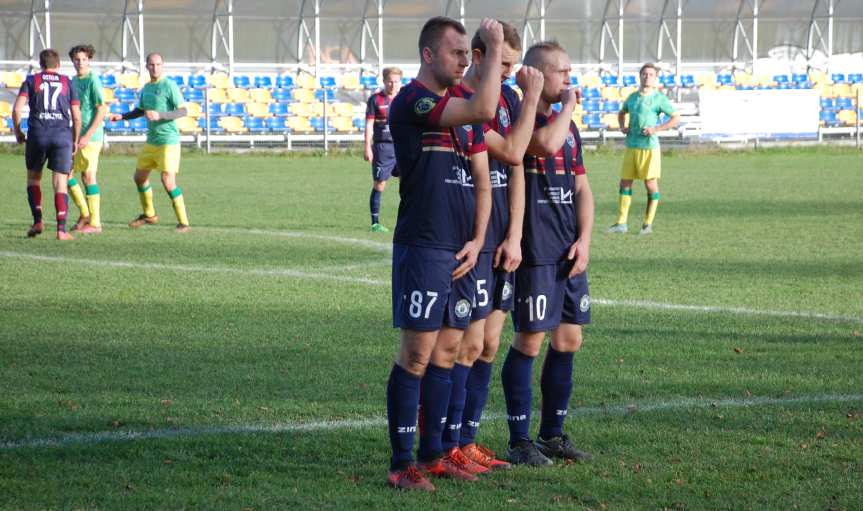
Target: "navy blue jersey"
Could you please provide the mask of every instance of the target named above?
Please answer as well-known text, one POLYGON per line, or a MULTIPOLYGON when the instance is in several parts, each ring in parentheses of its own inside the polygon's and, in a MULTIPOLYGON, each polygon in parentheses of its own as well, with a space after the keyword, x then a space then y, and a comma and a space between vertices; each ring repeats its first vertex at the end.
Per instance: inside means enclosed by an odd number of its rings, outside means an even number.
MULTIPOLYGON (((489 157, 489 168, 493 202, 483 251, 494 251, 505 239, 509 224, 508 180, 512 170, 509 165, 489 157)), ((494 130, 503 137, 507 136, 520 111, 520 99, 513 89, 506 85, 502 84, 495 118, 485 128, 494 130)), ((475 93, 462 83, 450 88, 450 93, 458 97, 469 98, 475 93)))
POLYGON ((388 113, 391 100, 382 92, 378 92, 371 95, 367 101, 366 118, 366 122, 373 122, 373 143, 392 142, 388 121, 388 113))
POLYGON ((56 135, 60 137, 71 137, 72 121, 71 106, 79 104, 76 88, 72 86, 71 80, 66 76, 49 72, 41 72, 28 76, 21 86, 18 95, 28 98, 29 109, 28 130, 28 136, 43 139, 50 138, 56 135))
POLYGON ((482 124, 447 128, 440 127, 440 117, 450 97, 449 93, 438 96, 414 79, 398 93, 390 105, 389 120, 400 177, 400 203, 393 241, 398 244, 447 249, 458 251, 473 237, 475 209, 474 191, 469 162, 470 156, 486 151, 482 124))
MULTIPOLYGON (((570 121, 570 128, 565 142, 553 157, 541 157, 526 155, 524 159, 526 195, 522 247, 524 262, 535 265, 554 263, 565 259, 572 244, 576 241, 578 234, 577 218, 575 212, 575 176, 585 174, 580 134, 574 123, 570 121)), ((535 130, 544 127, 556 118, 557 113, 553 112, 550 117, 537 113, 535 130)))

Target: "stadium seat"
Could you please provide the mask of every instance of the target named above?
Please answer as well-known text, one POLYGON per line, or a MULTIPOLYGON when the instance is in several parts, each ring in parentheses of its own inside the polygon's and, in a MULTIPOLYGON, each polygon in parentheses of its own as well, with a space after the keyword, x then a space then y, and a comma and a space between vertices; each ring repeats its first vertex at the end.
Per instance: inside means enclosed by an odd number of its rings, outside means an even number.
POLYGON ((333 119, 333 126, 336 131, 346 133, 352 133, 357 131, 357 128, 353 125, 351 117, 339 116, 333 119))
POLYGON ((194 102, 187 102, 185 106, 187 110, 187 116, 196 119, 203 115, 202 106, 200 103, 194 102))
POLYGON ((12 129, 9 125, 9 124, 6 118, 0 117, 0 134, 5 135, 11 133, 12 129))
POLYGON ((820 120, 822 125, 830 126, 834 126, 838 123, 837 114, 835 111, 822 110, 819 115, 820 120))
POLYGON ((200 89, 207 88, 208 84, 205 75, 198 74, 196 75, 190 75, 188 78, 188 86, 200 89))
MULTIPOLYGON (((209 132, 214 133, 220 133, 224 132, 224 130, 219 123, 219 118, 211 117, 209 124, 209 132)), ((201 130, 207 131, 207 123, 205 117, 200 117, 198 120, 198 125, 203 129, 201 130)))
POLYGON ((231 87, 231 83, 227 74, 221 73, 215 73, 209 76, 209 83, 211 87, 222 89, 227 89, 231 87))
POLYGON ((251 132, 256 133, 267 132, 268 130, 265 124, 263 119, 259 117, 247 117, 243 119, 245 127, 251 132))
POLYGON ((328 88, 329 89, 322 89, 316 90, 314 94, 314 98, 318 101, 324 101, 324 94, 326 94, 326 102, 333 102, 335 99, 335 94, 333 90, 328 88))
POLYGON ((284 117, 290 115, 290 109, 288 103, 280 102, 276 103, 271 103, 269 106, 269 111, 272 115, 277 116, 284 117))
POLYGON ((352 117, 354 112, 354 105, 350 103, 344 102, 339 103, 333 103, 333 109, 335 116, 352 117))
POLYGON ((291 90, 290 88, 277 88, 272 91, 273 100, 283 102, 291 101, 292 97, 291 90))
POLYGON ((602 112, 602 106, 600 100, 587 100, 583 101, 583 105, 585 112, 591 113, 596 112, 602 112))
POLYGON ((251 88, 252 81, 248 75, 234 75, 232 83, 235 88, 239 88, 246 89, 251 88))
POLYGON ((302 88, 295 88, 292 92, 293 97, 295 101, 305 103, 312 103, 316 101, 314 91, 310 89, 302 88))
POLYGON ((283 117, 270 117, 264 121, 266 127, 269 131, 274 132, 282 132, 287 131, 286 119, 283 117))
MULTIPOLYGON (((570 85, 576 87, 580 86, 580 77, 577 75, 571 75, 570 78, 570 85)), ((515 86, 515 80, 513 77, 513 82, 514 82, 513 86, 515 86)))
POLYGON ((601 93, 602 98, 606 100, 621 100, 621 88, 614 86, 610 87, 603 87, 601 93))
POLYGON ((121 121, 105 121, 105 128, 107 131, 117 133, 130 131, 129 130, 128 122, 120 120, 121 121))
POLYGON ((147 131, 148 127, 146 118, 140 117, 129 121, 129 130, 135 133, 143 133, 147 131))
POLYGON ((360 131, 364 131, 365 129, 366 121, 364 116, 359 116, 361 117, 355 117, 352 121, 354 126, 360 131))
POLYGON ((856 112, 852 109, 846 109, 838 112, 837 115, 837 121, 845 126, 849 126, 856 125, 857 117, 856 112))
POLYGON ((136 73, 125 73, 119 77, 119 85, 124 88, 129 89, 140 89, 143 85, 140 80, 140 76, 136 73))
POLYGON ((0 101, 0 117, 11 117, 13 108, 12 104, 6 101, 0 101))
POLYGON ((168 77, 177 84, 177 86, 181 88, 185 86, 186 85, 186 81, 182 75, 172 75, 168 77))
POLYGON ((225 114, 228 116, 235 116, 240 117, 246 114, 246 108, 245 104, 241 103, 229 103, 225 105, 225 114))
POLYGON ((637 87, 639 81, 637 76, 635 75, 624 75, 622 78, 622 85, 628 87, 634 86, 637 87))
POLYGON ((788 75, 783 74, 773 75, 773 81, 778 85, 786 84, 791 83, 791 80, 788 75))
POLYGON ((832 93, 834 97, 851 97, 852 95, 851 85, 847 83, 837 83, 832 86, 832 93))
POLYGON ((289 128, 293 131, 302 132, 309 132, 314 131, 307 117, 294 116, 292 117, 287 117, 286 123, 289 128))
POLYGON ((606 74, 601 77, 602 84, 607 87, 612 86, 618 86, 618 79, 617 75, 610 74, 606 74))
POLYGON ((117 101, 126 102, 133 102, 137 100, 137 96, 136 92, 132 89, 121 87, 114 90, 115 97, 117 101))
POLYGON ((723 74, 719 74, 716 76, 717 82, 721 85, 725 86, 729 86, 734 84, 734 79, 732 75, 727 73, 723 74))
POLYGON ((203 130, 199 126, 196 120, 190 117, 183 117, 176 120, 176 124, 181 133, 190 133, 194 134, 199 133, 203 130))
POLYGON ((109 88, 113 88, 117 87, 118 83, 115 75, 110 73, 106 73, 99 76, 103 87, 109 88))
POLYGON ((843 110, 847 109, 848 110, 853 109, 853 102, 851 97, 838 97, 834 100, 834 104, 837 110, 843 110))
POLYGON ((582 75, 579 81, 579 85, 583 87, 589 87, 598 88, 602 83, 600 76, 594 72, 590 72, 582 75))
POLYGON ((804 73, 792 73, 791 77, 791 81, 794 83, 807 83, 809 80, 808 75, 804 73))
POLYGON ((207 98, 210 103, 228 103, 229 101, 227 96, 226 89, 214 88, 206 89, 207 98))
POLYGON ((831 81, 835 84, 842 84, 846 83, 846 77, 844 73, 834 73, 830 75, 831 81))
MULTIPOLYGON (((324 132, 324 121, 322 117, 317 117, 317 116, 309 119, 310 124, 316 132, 324 132)), ((335 131, 333 127, 333 119, 328 116, 326 124, 326 129, 328 133, 335 131)))
POLYGON ((292 115, 294 115, 307 118, 312 116, 313 112, 312 103, 296 102, 290 104, 290 108, 292 115))
POLYGON ((407 85, 411 82, 412 78, 406 76, 402 78, 402 85, 407 85))
POLYGON ((224 105, 220 103, 215 103, 211 102, 209 106, 209 117, 220 117, 225 115, 224 105))
POLYGON ((604 129, 605 125, 602 121, 601 114, 597 113, 592 113, 584 116, 583 119, 584 124, 590 129, 604 129))
POLYGON ((267 75, 259 75, 254 78, 254 88, 273 89, 273 81, 271 77, 267 75))
POLYGON ((680 75, 680 86, 686 88, 692 88, 696 87, 696 83, 694 75, 690 74, 686 74, 684 75, 680 75))
POLYGON ((582 89, 582 94, 584 99, 594 99, 598 100, 602 97, 601 94, 600 89, 593 87, 586 87, 582 89))
POLYGON ((102 92, 103 100, 105 104, 109 104, 115 102, 116 98, 114 93, 114 89, 102 87, 102 92))
POLYGON ((616 114, 621 108, 621 103, 618 101, 605 101, 602 107, 602 111, 608 113, 612 113, 616 114))
POLYGON ((226 94, 229 102, 238 103, 244 103, 249 102, 250 98, 248 89, 238 88, 230 88, 226 90, 226 94))
POLYGON ((358 75, 355 73, 346 73, 341 75, 337 81, 337 86, 342 89, 348 91, 356 91, 364 89, 361 83, 360 83, 358 75))
POLYGON ((676 76, 671 74, 664 74, 659 76, 659 80, 660 84, 664 87, 669 88, 676 86, 676 76))
POLYGON ((336 87, 336 81, 335 77, 331 76, 322 76, 317 80, 321 87, 328 88, 332 88, 336 87))
POLYGON ((272 115, 270 112, 266 103, 258 103, 246 103, 246 110, 249 116, 252 116, 258 118, 264 118, 269 117, 272 115))
POLYGON ((200 102, 203 103, 204 101, 204 94, 202 90, 188 87, 186 87, 183 91, 184 98, 188 101, 200 102))
POLYGON ((113 114, 121 114, 125 113, 129 111, 129 103, 119 102, 114 102, 109 107, 109 112, 113 114))
POLYGON ((242 119, 236 116, 226 116, 219 119, 219 124, 226 132, 234 134, 240 134, 245 133, 249 130, 245 126, 242 119))
POLYGON ((619 129, 619 125, 618 118, 616 113, 607 113, 602 116, 601 121, 608 129, 617 130, 619 129))
POLYGON ((277 88, 286 89, 292 89, 294 86, 294 78, 290 75, 281 75, 276 78, 276 84, 275 84, 277 88))
POLYGON ((252 102, 269 104, 274 101, 272 94, 269 89, 261 88, 251 89, 250 95, 250 99, 252 102))
POLYGON ((300 73, 295 80, 295 85, 300 88, 313 90, 317 88, 317 82, 315 79, 315 77, 307 73, 300 73))
POLYGON ((863 73, 851 73, 853 74, 849 74, 847 78, 849 83, 854 84, 859 84, 863 83, 863 73))
POLYGON ((373 90, 379 88, 378 77, 375 75, 365 75, 360 78, 360 82, 364 89, 369 90, 373 90))

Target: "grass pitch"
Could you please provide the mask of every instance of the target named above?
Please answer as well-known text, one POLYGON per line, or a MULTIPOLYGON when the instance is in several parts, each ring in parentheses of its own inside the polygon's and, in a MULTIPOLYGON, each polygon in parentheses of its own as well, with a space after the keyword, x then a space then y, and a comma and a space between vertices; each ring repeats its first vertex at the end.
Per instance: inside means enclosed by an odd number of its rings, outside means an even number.
MULTIPOLYGON (((863 263, 863 185, 860 153, 824 149, 725 154, 676 153, 665 156, 661 203, 653 236, 603 234, 615 218, 619 153, 588 153, 585 158, 598 207, 590 267, 594 322, 576 359, 574 404, 566 430, 596 456, 595 462, 490 475, 474 485, 439 480, 435 495, 397 493, 384 485, 389 450, 385 426, 385 385, 399 336, 389 325, 389 237, 367 232, 370 173, 359 157, 185 156, 179 177, 194 230, 176 236, 170 201, 154 180, 159 225, 130 231, 124 224, 140 212, 132 177, 133 157, 103 156, 100 173, 105 233, 62 244, 53 240, 53 210, 48 172, 43 183, 47 235, 31 241, 23 236, 30 221, 21 156, 0 155, 0 407, 0 509, 282 509, 286 508, 663 509, 859 509, 863 491, 863 263)), ((498 367, 480 436, 483 442, 503 452, 507 436, 498 367)), ((383 198, 384 224, 394 225, 398 183, 393 180, 383 198)), ((635 189, 630 228, 640 225, 645 200, 643 190, 635 189)), ((507 326, 499 362, 512 339, 507 326)))

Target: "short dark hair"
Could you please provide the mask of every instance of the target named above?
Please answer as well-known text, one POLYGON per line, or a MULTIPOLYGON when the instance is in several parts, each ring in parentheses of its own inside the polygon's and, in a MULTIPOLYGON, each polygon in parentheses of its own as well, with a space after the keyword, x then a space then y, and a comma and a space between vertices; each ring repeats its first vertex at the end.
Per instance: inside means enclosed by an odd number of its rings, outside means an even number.
POLYGON ((554 51, 566 52, 562 45, 554 40, 550 40, 537 43, 531 46, 527 51, 523 59, 523 65, 530 66, 542 70, 542 66, 540 64, 545 55, 554 51))
POLYGON ((84 44, 82 45, 77 45, 71 48, 68 55, 70 59, 74 59, 76 54, 81 53, 85 53, 89 60, 93 58, 95 54, 95 49, 92 45, 88 44, 84 44))
POLYGON ((39 63, 41 68, 46 69, 53 69, 59 67, 60 61, 59 54, 53 49, 43 49, 39 54, 39 63))
POLYGON ((422 28, 419 38, 419 51, 421 56, 423 49, 427 47, 435 51, 439 45, 440 40, 446 29, 451 28, 462 35, 466 35, 466 31, 463 25, 458 21, 448 17, 438 16, 429 19, 422 28))
MULTIPOLYGON (((512 49, 520 52, 522 49, 522 44, 521 39, 516 28, 508 23, 501 21, 499 21, 503 29, 504 43, 508 45, 512 49)), ((480 53, 484 55, 486 51, 486 46, 479 34, 478 30, 474 35, 471 41, 471 50, 480 50, 480 53)))
POLYGON ((147 54, 145 61, 145 63, 149 63, 150 58, 153 56, 158 55, 164 62, 164 57, 158 52, 151 52, 147 54))
POLYGON ((659 74, 659 70, 657 66, 653 63, 651 62, 647 62, 649 63, 646 63, 642 66, 641 67, 639 71, 639 77, 645 69, 652 69, 658 74, 659 74))

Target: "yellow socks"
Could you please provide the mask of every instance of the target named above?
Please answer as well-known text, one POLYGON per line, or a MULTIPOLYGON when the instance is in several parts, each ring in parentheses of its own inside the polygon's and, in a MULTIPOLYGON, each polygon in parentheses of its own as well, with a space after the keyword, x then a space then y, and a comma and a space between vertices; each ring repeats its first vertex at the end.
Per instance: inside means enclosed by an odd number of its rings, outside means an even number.
POLYGON ((140 201, 142 206, 144 215, 147 217, 151 217, 155 216, 155 209, 153 203, 153 194, 151 186, 148 182, 147 184, 138 187, 140 201))
POLYGON ((90 211, 90 225, 94 227, 101 227, 100 210, 100 190, 98 184, 91 185, 86 185, 86 201, 90 211))
POLYGON ((657 208, 659 203, 660 197, 660 192, 655 192, 650 194, 649 193, 647 207, 644 220, 644 225, 650 225, 653 223, 657 208))
POLYGON ((73 175, 68 181, 68 192, 77 208, 79 209, 82 217, 90 217, 90 211, 81 188, 76 178, 73 175))
POLYGON ((187 226, 189 223, 184 202, 184 199, 180 187, 175 187, 174 189, 168 192, 172 200, 174 210, 179 224, 187 226))
POLYGON ((626 224, 632 199, 632 188, 620 188, 619 195, 619 215, 616 224, 626 224))

